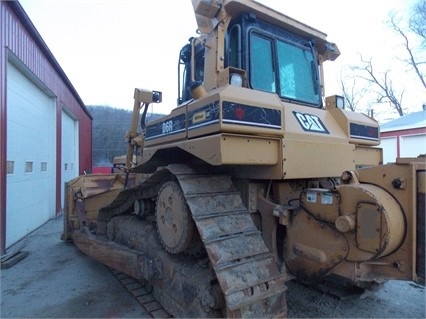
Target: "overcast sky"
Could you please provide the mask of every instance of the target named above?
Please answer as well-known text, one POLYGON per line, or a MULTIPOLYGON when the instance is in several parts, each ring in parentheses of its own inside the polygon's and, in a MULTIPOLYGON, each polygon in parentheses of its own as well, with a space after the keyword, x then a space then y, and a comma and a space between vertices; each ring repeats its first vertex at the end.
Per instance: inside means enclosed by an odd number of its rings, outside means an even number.
MULTIPOLYGON (((177 90, 177 67, 179 50, 195 34, 196 26, 191 0, 19 0, 23 7, 86 105, 105 105, 128 109, 133 108, 133 92, 135 87, 163 91, 163 103, 155 106, 154 112, 167 113, 176 106, 177 90)), ((334 62, 326 62, 326 95, 339 94, 339 82, 342 66, 359 63, 359 53, 366 57, 372 56, 378 67, 389 67, 399 42, 386 28, 384 22, 392 10, 401 14, 407 14, 416 0, 359 0, 355 1, 329 0, 260 0, 260 2, 315 28, 328 34, 328 41, 337 43, 342 55, 334 62)), ((405 93, 406 100, 410 99, 410 111, 419 111, 426 97, 421 95, 419 89, 411 87, 405 93)))

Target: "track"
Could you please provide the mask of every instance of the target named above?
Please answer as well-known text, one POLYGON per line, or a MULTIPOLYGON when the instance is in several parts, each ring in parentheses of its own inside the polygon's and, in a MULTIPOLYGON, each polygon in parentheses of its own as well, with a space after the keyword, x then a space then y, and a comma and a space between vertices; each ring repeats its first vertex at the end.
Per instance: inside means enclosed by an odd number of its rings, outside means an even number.
MULTIPOLYGON (((255 225, 230 177, 226 175, 209 175, 202 174, 185 165, 168 165, 153 175, 146 181, 132 189, 126 189, 107 207, 103 208, 107 220, 126 211, 128 204, 134 198, 150 198, 156 196, 162 182, 168 180, 174 176, 183 192, 187 204, 211 263, 226 303, 226 317, 286 317, 287 311, 285 296, 286 290, 285 277, 279 270, 273 255, 266 246, 261 233, 255 225)), ((164 316, 162 308, 146 290, 139 284, 130 287, 130 291, 153 316, 164 316)), ((124 275, 120 275, 126 287, 126 282, 133 285, 124 275)))
MULTIPOLYGON (((108 269, 114 276, 141 305, 152 318, 173 318, 161 305, 160 303, 155 300, 150 288, 145 286, 134 278, 119 271, 107 267, 108 269)), ((338 300, 344 300, 352 297, 356 295, 360 296, 360 290, 355 291, 353 290, 348 291, 346 287, 336 285, 326 281, 316 285, 307 285, 299 282, 295 282, 294 285, 302 286, 311 291, 316 291, 329 296, 338 300)))
MULTIPOLYGON (((235 188, 230 177, 225 175, 218 176, 202 175, 185 166, 169 166, 168 170, 175 176, 183 192, 184 196, 207 252, 226 300, 227 310, 227 317, 243 317, 286 316, 285 294, 286 288, 284 276, 279 272, 272 255, 266 247, 260 233, 253 223, 249 213, 242 203, 240 194, 235 188)), ((112 270, 114 275, 137 300, 153 318, 168 318, 172 317, 155 298, 149 289, 133 278, 118 271, 112 270)), ((347 299, 353 292, 349 292, 348 288, 328 282, 323 282, 309 287, 340 299, 347 299)))
POLYGON ((199 175, 191 169, 185 166, 180 166, 176 169, 170 166, 171 172, 176 176, 183 191, 184 195, 213 267, 225 298, 229 317, 262 317, 266 315, 274 317, 286 317, 285 289, 285 277, 280 273, 272 254, 265 245, 261 233, 254 224, 248 211, 242 202, 240 194, 235 188, 230 177, 225 175, 219 176, 199 175))
POLYGON ((111 272, 121 283, 135 298, 150 315, 153 318, 173 318, 155 299, 150 289, 142 284, 138 281, 131 277, 119 271, 114 269, 108 268, 111 272))

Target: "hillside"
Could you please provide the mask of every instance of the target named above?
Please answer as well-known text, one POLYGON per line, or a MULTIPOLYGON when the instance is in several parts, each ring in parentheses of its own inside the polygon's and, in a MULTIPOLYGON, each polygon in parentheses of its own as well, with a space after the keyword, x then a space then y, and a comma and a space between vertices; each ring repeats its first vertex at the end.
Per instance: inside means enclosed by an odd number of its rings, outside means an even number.
MULTIPOLYGON (((127 154, 127 144, 125 140, 125 133, 129 130, 132 116, 132 111, 128 110, 115 108, 107 106, 87 106, 87 107, 93 118, 92 127, 92 166, 112 166, 112 159, 116 156, 127 154)), ((148 122, 153 120, 163 115, 147 112, 147 122, 148 122)))

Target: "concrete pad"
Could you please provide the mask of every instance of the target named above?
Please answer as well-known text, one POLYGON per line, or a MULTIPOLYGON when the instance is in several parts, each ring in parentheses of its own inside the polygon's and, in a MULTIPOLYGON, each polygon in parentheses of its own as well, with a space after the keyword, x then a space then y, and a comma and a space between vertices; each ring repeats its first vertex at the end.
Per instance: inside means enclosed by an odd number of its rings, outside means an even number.
POLYGON ((1 307, 0 314, 1 318, 137 318, 150 318, 150 316, 136 300, 111 273, 106 267, 80 252, 72 243, 66 243, 60 240, 63 224, 63 218, 61 217, 48 222, 6 251, 6 253, 21 251, 28 251, 29 255, 10 268, 1 270, 1 307))

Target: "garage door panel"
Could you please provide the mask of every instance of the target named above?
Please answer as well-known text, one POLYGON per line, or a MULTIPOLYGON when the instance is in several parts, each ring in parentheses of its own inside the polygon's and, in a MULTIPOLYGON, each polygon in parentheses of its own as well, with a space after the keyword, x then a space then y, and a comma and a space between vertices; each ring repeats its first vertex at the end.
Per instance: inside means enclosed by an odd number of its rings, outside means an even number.
POLYGON ((397 155, 397 141, 396 137, 389 137, 387 138, 383 138, 382 137, 380 146, 383 150, 383 163, 385 164, 391 162, 395 162, 397 155))
POLYGON ((70 180, 78 176, 79 169, 78 164, 78 157, 79 159, 78 151, 79 147, 78 142, 78 121, 74 120, 74 118, 66 112, 62 110, 62 132, 61 136, 63 142, 61 151, 62 156, 61 175, 61 204, 63 210, 64 200, 64 184, 70 180))
POLYGON ((426 152, 426 134, 420 134, 418 135, 401 136, 401 157, 416 157, 420 155, 421 154, 425 154, 426 152))
MULTIPOLYGON (((44 183, 39 183, 39 187, 34 187, 34 183, 31 181, 25 181, 27 182, 16 183, 7 185, 10 187, 10 196, 7 198, 13 202, 13 209, 17 212, 28 212, 28 216, 33 215, 34 211, 42 211, 48 210, 49 207, 46 199, 48 188, 44 183), (30 197, 30 200, 26 200, 30 197)), ((45 213, 39 213, 38 215, 44 220, 45 213)), ((12 215, 20 215, 18 214, 9 214, 12 215)))
POLYGON ((6 248, 35 229, 54 216, 55 212, 55 184, 56 172, 54 168, 56 149, 56 104, 55 99, 47 95, 12 64, 8 63, 7 69, 8 73, 7 82, 7 160, 14 162, 14 173, 7 176, 6 199, 6 248), (26 172, 26 162, 32 162, 32 172, 26 172))

